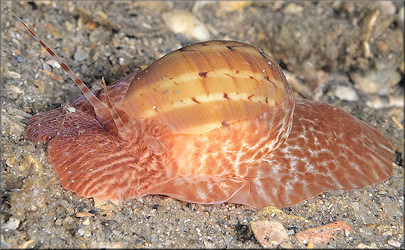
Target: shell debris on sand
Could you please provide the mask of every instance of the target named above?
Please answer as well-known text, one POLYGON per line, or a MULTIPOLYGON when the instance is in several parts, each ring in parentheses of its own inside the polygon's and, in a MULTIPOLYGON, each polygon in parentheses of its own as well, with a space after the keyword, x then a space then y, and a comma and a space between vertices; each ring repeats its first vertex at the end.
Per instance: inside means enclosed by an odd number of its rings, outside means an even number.
POLYGON ((310 228, 306 230, 296 233, 295 236, 297 239, 305 244, 314 243, 318 245, 322 245, 327 243, 330 242, 337 232, 342 231, 344 232, 344 236, 346 236, 350 235, 353 231, 351 227, 343 221, 339 221, 313 228, 310 228))
POLYGON ((210 33, 204 23, 200 21, 197 17, 190 12, 182 10, 172 10, 162 14, 162 17, 166 24, 169 29, 174 32, 178 34, 182 34, 190 40, 195 40, 199 41, 210 40, 210 33))
POLYGON ((265 220, 251 221, 250 224, 251 228, 256 238, 260 244, 264 247, 273 247, 278 245, 289 237, 286 230, 283 225, 279 222, 274 220, 269 220, 263 219, 265 220))

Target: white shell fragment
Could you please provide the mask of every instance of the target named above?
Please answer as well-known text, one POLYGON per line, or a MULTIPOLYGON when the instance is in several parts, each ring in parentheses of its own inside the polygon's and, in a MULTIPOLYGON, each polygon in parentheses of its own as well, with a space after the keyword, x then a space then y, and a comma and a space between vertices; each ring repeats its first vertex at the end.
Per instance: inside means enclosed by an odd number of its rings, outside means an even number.
POLYGON ((181 34, 191 40, 197 40, 201 41, 210 39, 210 34, 205 24, 201 22, 198 18, 191 13, 187 11, 181 10, 172 10, 163 14, 162 17, 165 22, 167 27, 172 31, 178 34, 181 34))

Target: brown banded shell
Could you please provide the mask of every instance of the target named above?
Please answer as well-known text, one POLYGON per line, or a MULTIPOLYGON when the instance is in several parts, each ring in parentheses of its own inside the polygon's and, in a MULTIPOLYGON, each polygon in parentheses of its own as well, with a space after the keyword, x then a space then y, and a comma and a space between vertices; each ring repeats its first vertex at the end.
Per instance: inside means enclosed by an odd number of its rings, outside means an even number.
POLYGON ((129 88, 127 93, 119 108, 132 118, 150 118, 159 120, 168 126, 174 133, 183 134, 201 134, 223 126, 226 124, 251 118, 260 115, 274 105, 288 94, 290 90, 285 78, 277 64, 266 55, 255 48, 245 43, 229 41, 209 41, 188 46, 170 53, 157 61, 135 77, 129 88))

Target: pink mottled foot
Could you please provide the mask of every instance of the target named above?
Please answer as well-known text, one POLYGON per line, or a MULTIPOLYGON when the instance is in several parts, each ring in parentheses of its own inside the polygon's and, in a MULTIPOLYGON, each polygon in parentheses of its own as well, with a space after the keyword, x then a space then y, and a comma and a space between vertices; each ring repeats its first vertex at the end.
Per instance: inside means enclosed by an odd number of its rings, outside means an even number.
POLYGON ((258 208, 271 205, 278 207, 290 206, 329 190, 350 190, 362 187, 385 180, 391 175, 393 162, 395 154, 389 141, 379 132, 370 126, 339 109, 324 103, 307 100, 297 99, 292 131, 286 142, 255 165, 250 166, 248 175, 246 177, 250 183, 227 201, 229 202, 246 204, 258 208))

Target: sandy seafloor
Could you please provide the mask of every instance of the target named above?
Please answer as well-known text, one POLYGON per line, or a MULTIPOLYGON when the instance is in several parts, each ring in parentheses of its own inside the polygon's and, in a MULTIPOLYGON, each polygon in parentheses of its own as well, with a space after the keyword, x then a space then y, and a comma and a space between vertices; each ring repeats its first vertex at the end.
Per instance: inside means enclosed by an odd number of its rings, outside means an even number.
POLYGON ((127 2, 45 2, 1 1, 1 83, 2 167, 1 248, 26 247, 30 248, 91 247, 169 247, 250 248, 261 247, 251 231, 249 222, 264 218, 281 221, 290 236, 280 247, 305 248, 305 244, 296 240, 294 233, 342 219, 354 230, 350 235, 338 234, 325 247, 348 248, 359 246, 371 246, 381 248, 403 247, 404 202, 403 157, 403 25, 399 13, 402 3, 310 3, 259 2, 232 10, 215 2, 141 3, 127 2), (149 196, 119 204, 99 204, 63 189, 47 159, 46 144, 35 145, 26 138, 26 125, 32 115, 65 105, 79 96, 80 92, 63 72, 18 23, 16 16, 24 19, 80 76, 93 90, 101 87, 101 77, 112 83, 141 66, 148 65, 165 54, 197 40, 186 33, 176 34, 169 28, 174 26, 163 19, 163 13, 174 16, 172 9, 181 9, 193 13, 209 31, 210 39, 228 39, 244 41, 271 53, 289 76, 296 79, 294 89, 304 96, 334 104, 380 130, 392 143, 397 153, 392 178, 359 190, 327 192, 288 208, 283 208, 284 216, 242 205, 230 204, 208 205, 191 204, 163 196, 149 196), (304 217, 310 222, 295 220, 286 215, 304 217), (95 216, 80 217, 80 212, 89 212, 95 216))

